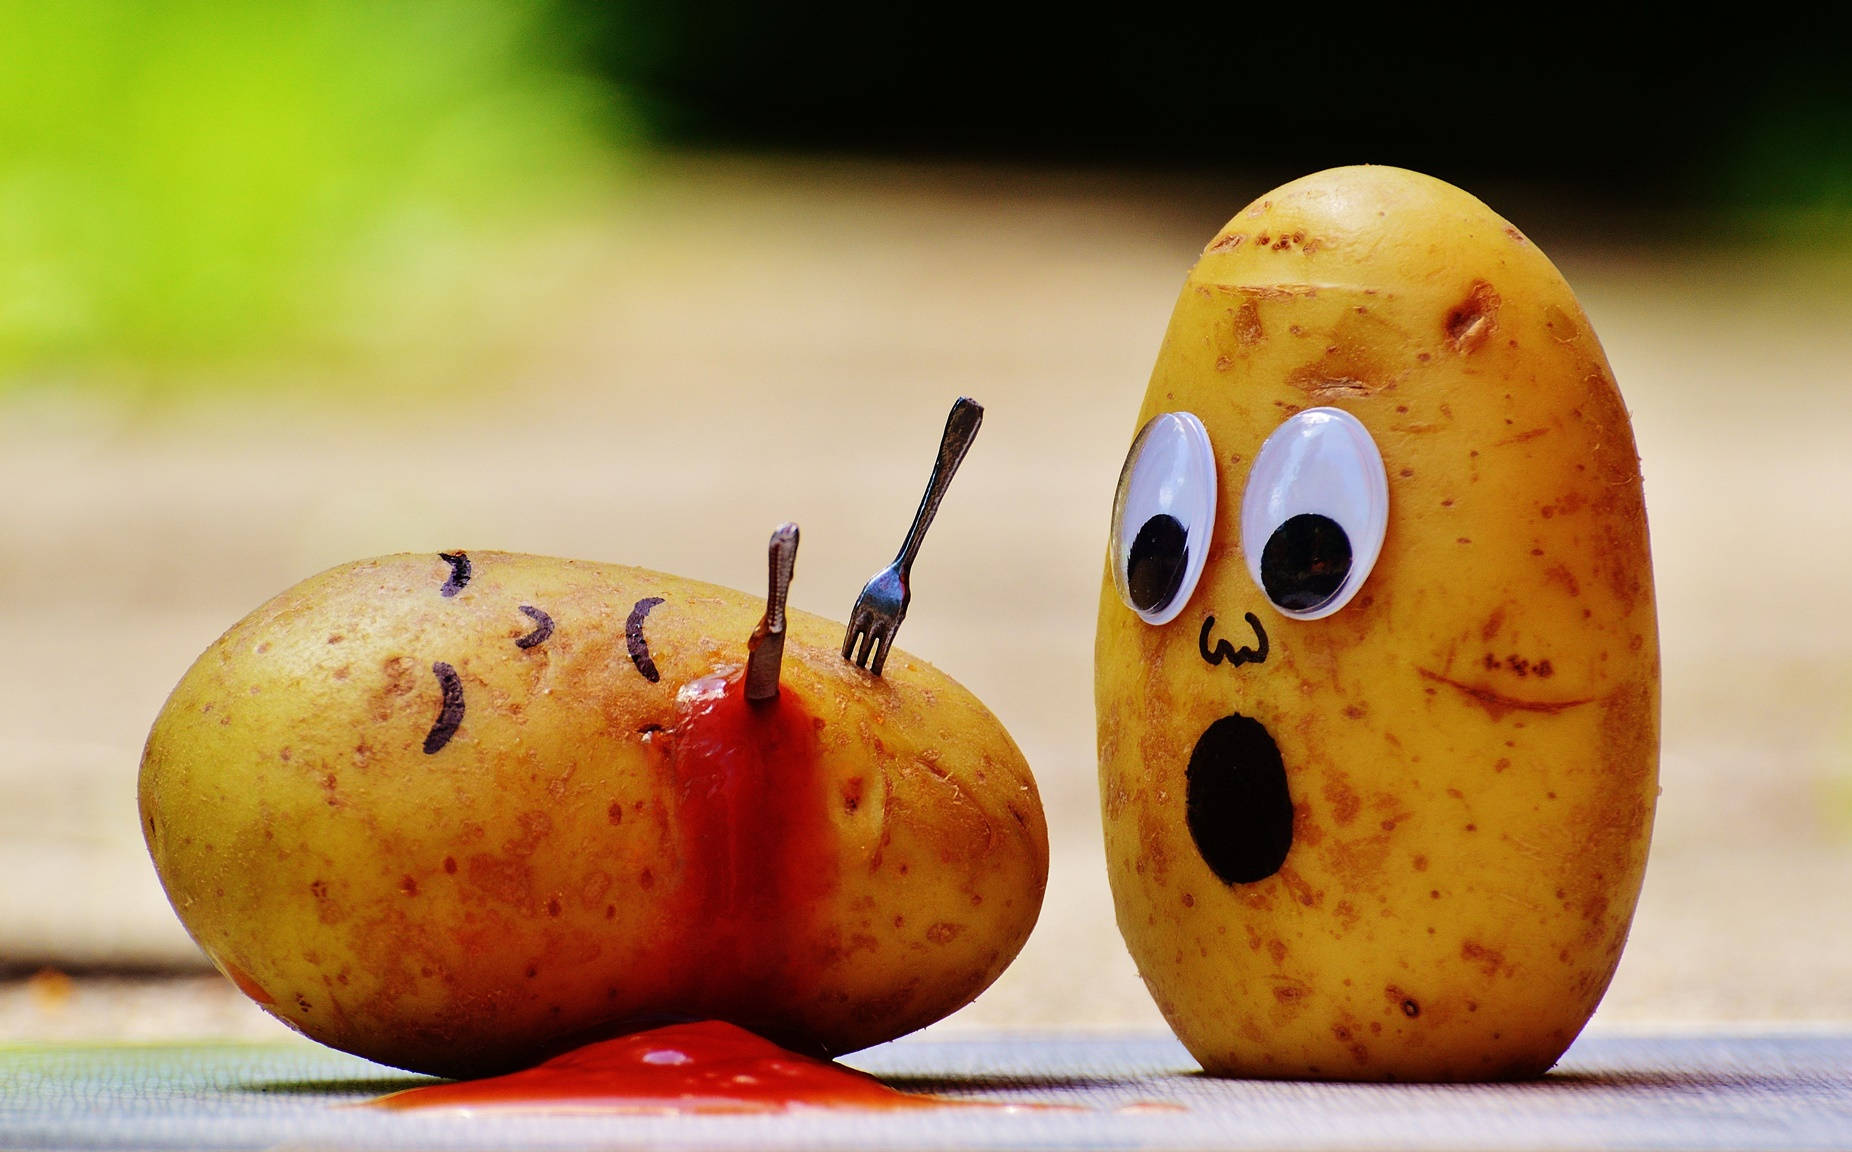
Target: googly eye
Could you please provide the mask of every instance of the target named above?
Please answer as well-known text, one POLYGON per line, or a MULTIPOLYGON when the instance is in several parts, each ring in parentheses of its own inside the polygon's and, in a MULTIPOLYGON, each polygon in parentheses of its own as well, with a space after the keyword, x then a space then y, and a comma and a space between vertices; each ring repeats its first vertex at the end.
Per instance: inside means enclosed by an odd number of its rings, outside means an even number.
POLYGON ((1241 526, 1243 549, 1252 578, 1284 615, 1309 621, 1339 611, 1361 588, 1379 556, 1388 521, 1388 484, 1382 457, 1367 429, 1352 415, 1336 408, 1312 408, 1294 415, 1268 437, 1253 462, 1243 496, 1241 526))
POLYGON ((1115 587, 1126 606, 1149 624, 1162 625, 1175 618, 1187 603, 1203 571, 1215 519, 1217 483, 1213 449, 1202 421, 1186 411, 1156 415, 1138 432, 1122 469, 1114 501, 1110 554, 1115 587))

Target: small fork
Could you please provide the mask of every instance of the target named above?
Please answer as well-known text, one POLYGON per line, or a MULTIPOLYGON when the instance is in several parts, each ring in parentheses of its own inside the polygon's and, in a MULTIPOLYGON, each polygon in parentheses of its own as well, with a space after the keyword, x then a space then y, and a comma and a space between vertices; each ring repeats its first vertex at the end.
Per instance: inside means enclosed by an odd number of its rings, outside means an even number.
POLYGON ((927 488, 899 553, 891 564, 876 574, 865 586, 851 610, 842 653, 843 657, 879 676, 892 647, 895 635, 906 614, 910 600, 909 571, 948 486, 977 433, 984 413, 981 405, 967 397, 960 397, 952 406, 927 488))

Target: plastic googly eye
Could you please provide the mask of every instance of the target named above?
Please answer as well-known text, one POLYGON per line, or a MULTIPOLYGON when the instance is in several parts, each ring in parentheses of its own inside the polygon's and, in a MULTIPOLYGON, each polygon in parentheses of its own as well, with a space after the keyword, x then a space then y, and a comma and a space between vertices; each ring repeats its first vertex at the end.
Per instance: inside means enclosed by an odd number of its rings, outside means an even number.
POLYGON ((1253 579, 1280 612, 1296 619, 1317 620, 1340 610, 1363 586, 1380 553, 1388 523, 1388 483, 1382 457, 1367 429, 1352 414, 1335 408, 1312 408, 1292 416, 1266 440, 1252 465, 1243 497, 1241 525, 1243 550, 1253 579))
POLYGON ((1175 618, 1187 603, 1203 571, 1215 519, 1217 495, 1216 464, 1208 433, 1200 419, 1184 411, 1156 415, 1138 432, 1122 469, 1114 501, 1110 553, 1114 584, 1124 604, 1148 623, 1159 626, 1175 618))

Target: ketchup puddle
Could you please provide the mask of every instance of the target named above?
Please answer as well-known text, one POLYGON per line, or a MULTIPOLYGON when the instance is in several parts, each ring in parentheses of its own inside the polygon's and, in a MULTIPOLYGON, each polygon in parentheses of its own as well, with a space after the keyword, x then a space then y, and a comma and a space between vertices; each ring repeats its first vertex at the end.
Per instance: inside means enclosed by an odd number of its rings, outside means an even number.
POLYGON ((565 1113, 766 1113, 805 1108, 894 1109, 985 1106, 977 1103, 900 1092, 861 1072, 787 1051, 743 1029, 717 1020, 665 1027, 588 1045, 523 1071, 485 1079, 443 1083, 401 1091, 369 1102, 370 1106, 394 1110, 448 1109, 565 1113))

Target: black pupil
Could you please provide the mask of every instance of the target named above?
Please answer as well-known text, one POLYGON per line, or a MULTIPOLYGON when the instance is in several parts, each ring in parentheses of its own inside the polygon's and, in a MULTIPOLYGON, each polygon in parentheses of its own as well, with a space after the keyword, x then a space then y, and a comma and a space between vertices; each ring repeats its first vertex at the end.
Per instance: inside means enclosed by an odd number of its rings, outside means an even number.
POLYGON ((1167 514, 1159 514, 1146 521, 1139 530, 1132 544, 1127 563, 1128 590, 1133 603, 1140 611, 1155 612, 1167 606, 1180 588, 1186 568, 1188 534, 1181 522, 1167 514))
POLYGON ((1336 521, 1318 514, 1299 514, 1287 520, 1274 531, 1264 547, 1261 562, 1262 583, 1269 598, 1281 608, 1293 611, 1310 611, 1326 603, 1341 588, 1351 568, 1352 553, 1347 534, 1336 521))

